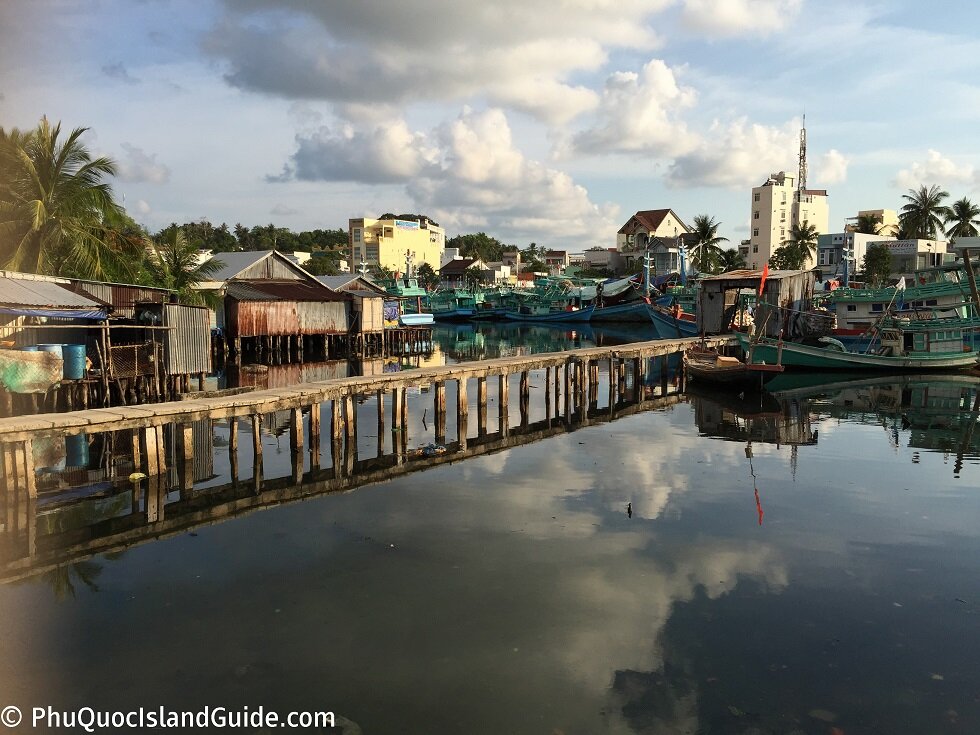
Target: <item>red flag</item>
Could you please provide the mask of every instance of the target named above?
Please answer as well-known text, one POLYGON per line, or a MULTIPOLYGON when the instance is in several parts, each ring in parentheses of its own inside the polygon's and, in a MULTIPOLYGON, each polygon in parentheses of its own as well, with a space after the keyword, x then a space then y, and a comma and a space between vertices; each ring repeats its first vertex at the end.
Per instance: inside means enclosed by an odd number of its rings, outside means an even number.
POLYGON ((764 289, 765 283, 769 273, 768 262, 763 267, 761 280, 759 286, 758 295, 761 299, 764 289))

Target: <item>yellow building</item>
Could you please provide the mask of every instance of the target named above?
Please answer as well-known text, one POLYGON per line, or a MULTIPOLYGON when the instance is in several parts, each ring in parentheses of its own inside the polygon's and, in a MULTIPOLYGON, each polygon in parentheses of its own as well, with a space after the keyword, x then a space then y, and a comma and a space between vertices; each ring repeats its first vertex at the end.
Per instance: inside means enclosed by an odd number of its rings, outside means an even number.
MULTIPOLYGON (((879 229, 876 234, 885 236, 896 237, 900 229, 898 215, 895 210, 885 209, 877 209, 875 210, 860 210, 855 217, 847 219, 855 223, 860 219, 866 217, 874 217, 879 225, 879 229)), ((857 224, 849 224, 845 226, 845 232, 855 232, 857 228, 857 224)))
POLYGON ((410 255, 414 268, 426 262, 437 272, 440 267, 441 258, 445 247, 445 230, 425 217, 417 219, 381 219, 361 218, 349 220, 349 243, 353 261, 352 266, 355 270, 363 263, 372 266, 378 265, 393 272, 405 272, 407 254, 410 255))
MULTIPOLYGON (((805 189, 801 192, 796 189, 794 177, 782 171, 772 175, 760 186, 752 188, 752 204, 750 225, 751 233, 746 258, 749 269, 758 269, 768 262, 772 255, 791 235, 792 227, 800 225, 804 221, 815 227, 818 234, 828 233, 829 227, 829 210, 826 190, 805 189)), ((807 270, 815 266, 815 260, 812 256, 804 266, 807 270)))

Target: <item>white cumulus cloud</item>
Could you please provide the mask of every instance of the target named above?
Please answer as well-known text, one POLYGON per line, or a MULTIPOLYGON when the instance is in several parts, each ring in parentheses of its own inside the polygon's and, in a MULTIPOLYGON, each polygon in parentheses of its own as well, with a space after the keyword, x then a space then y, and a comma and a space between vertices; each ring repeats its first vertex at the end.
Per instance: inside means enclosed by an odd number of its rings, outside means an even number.
POLYGON ((948 186, 952 184, 964 184, 977 185, 978 173, 971 164, 958 164, 935 150, 929 150, 925 161, 912 163, 908 168, 900 170, 894 180, 895 185, 904 188, 916 188, 922 185, 930 186, 936 184, 943 186, 948 186))
POLYGON ((677 157, 668 169, 667 183, 676 187, 718 186, 736 189, 752 185, 761 181, 770 173, 795 167, 797 160, 799 122, 794 120, 781 127, 775 127, 749 123, 744 117, 727 124, 714 122, 695 150, 677 157))
POLYGON ((821 156, 811 181, 816 186, 821 186, 840 183, 846 181, 849 162, 848 158, 834 148, 821 156))
POLYGON ((684 0, 682 16, 685 23, 697 30, 719 36, 767 33, 783 29, 797 17, 803 0, 684 0))
POLYGON ((170 169, 165 164, 159 163, 156 159, 156 154, 148 154, 140 148, 128 143, 122 143, 121 147, 125 153, 124 157, 117 162, 117 174, 121 180, 134 183, 147 183, 162 184, 168 182, 170 178, 170 169))

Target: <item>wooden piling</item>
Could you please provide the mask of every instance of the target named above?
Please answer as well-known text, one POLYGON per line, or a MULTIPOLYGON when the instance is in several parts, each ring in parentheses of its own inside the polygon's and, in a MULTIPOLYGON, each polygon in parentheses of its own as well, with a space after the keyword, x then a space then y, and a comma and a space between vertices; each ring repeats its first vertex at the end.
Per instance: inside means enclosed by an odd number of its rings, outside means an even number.
POLYGON ((498 418, 499 422, 498 431, 505 437, 509 435, 509 374, 503 373, 498 376, 498 418))
POLYGON ((478 396, 477 400, 478 418, 478 437, 484 437, 487 433, 488 398, 487 383, 487 379, 484 375, 478 378, 478 396))
POLYGON ((521 426, 526 426, 529 422, 529 408, 530 402, 529 389, 529 371, 522 371, 520 375, 520 404, 521 426))
POLYGON ((385 449, 385 431, 386 427, 385 416, 385 391, 379 388, 376 393, 377 421, 377 457, 383 457, 385 449))
POLYGON ((457 401, 457 432, 460 450, 465 450, 467 446, 468 420, 468 408, 467 379, 464 377, 458 380, 457 401))
POLYGON ((435 442, 440 445, 445 444, 446 428, 446 406, 445 381, 437 381, 434 385, 434 403, 435 425, 435 442))
POLYGON ((193 441, 193 425, 189 423, 180 424, 179 460, 180 490, 183 493, 193 489, 194 476, 193 470, 194 466, 193 457, 194 448, 193 441))

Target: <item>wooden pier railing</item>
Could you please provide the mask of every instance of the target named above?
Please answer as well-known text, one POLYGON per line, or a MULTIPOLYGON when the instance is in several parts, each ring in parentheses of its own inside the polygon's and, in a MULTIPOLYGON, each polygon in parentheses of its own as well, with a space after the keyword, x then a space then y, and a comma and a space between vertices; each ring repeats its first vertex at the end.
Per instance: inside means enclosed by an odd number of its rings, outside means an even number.
MULTIPOLYGON (((305 452, 313 474, 320 468, 321 418, 328 411, 331 467, 342 476, 350 476, 358 460, 355 400, 366 395, 374 396, 377 405, 378 457, 384 455, 386 427, 390 428, 391 448, 388 474, 409 460, 407 389, 431 386, 431 403, 421 409, 433 411, 435 443, 445 445, 447 433, 447 384, 455 383, 455 433, 452 443, 453 458, 466 455, 470 441, 486 445, 488 434, 488 381, 496 377, 497 437, 505 441, 512 429, 509 421, 511 377, 518 376, 520 427, 530 425, 530 372, 544 373, 544 405, 547 429, 559 425, 587 425, 599 414, 600 362, 609 364, 603 380, 606 409, 612 417, 623 402, 642 403, 645 398, 643 387, 650 379, 650 359, 678 354, 699 339, 656 341, 601 348, 592 348, 419 369, 383 375, 335 379, 236 395, 175 402, 0 419, 0 466, 3 472, 5 529, 21 528, 18 518, 38 498, 33 446, 37 440, 85 434, 121 432, 131 444, 132 462, 153 488, 163 474, 176 469, 177 484, 183 493, 193 490, 194 422, 227 422, 232 479, 237 482, 238 426, 241 421, 251 422, 254 491, 262 486, 262 454, 261 425, 264 414, 288 410, 293 484, 303 479, 305 452), (476 436, 469 431, 470 381, 475 380, 476 436), (163 428, 176 446, 176 467, 168 467, 163 428)), ((149 522, 161 519, 163 502, 146 493, 145 513, 149 522)), ((667 360, 661 360, 661 397, 667 393, 667 360)), ((730 337, 708 338, 707 345, 723 346, 732 342, 730 337)))

